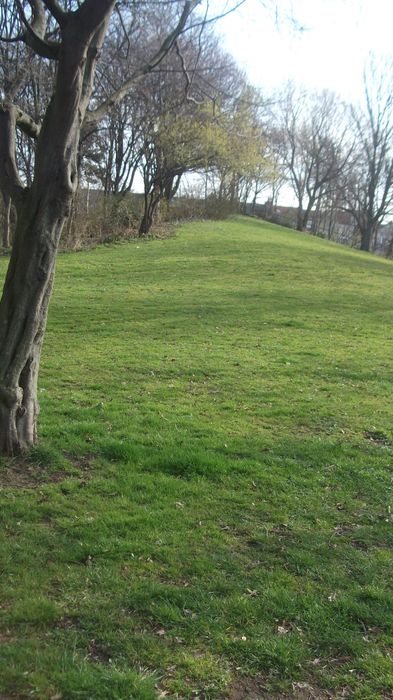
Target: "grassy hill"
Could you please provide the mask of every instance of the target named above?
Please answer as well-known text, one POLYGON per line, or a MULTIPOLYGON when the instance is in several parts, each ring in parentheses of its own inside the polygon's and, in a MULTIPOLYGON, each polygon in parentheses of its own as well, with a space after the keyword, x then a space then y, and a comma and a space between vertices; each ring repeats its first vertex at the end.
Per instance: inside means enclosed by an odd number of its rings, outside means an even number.
POLYGON ((393 427, 392 423, 393 263, 247 218, 227 222, 193 223, 179 229, 173 239, 102 247, 86 253, 60 256, 40 376, 40 444, 27 459, 0 462, 1 565, 0 632, 0 697, 62 700, 150 700, 154 698, 359 698, 393 698, 393 551, 393 427))

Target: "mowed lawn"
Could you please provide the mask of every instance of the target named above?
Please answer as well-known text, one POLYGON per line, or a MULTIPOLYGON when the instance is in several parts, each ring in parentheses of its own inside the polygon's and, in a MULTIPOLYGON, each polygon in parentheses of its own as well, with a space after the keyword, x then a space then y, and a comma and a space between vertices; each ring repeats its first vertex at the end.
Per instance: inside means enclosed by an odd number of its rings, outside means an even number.
POLYGON ((89 252, 60 255, 40 375, 40 443, 26 460, 1 460, 0 637, 0 698, 56 700, 150 700, 154 698, 254 700, 258 698, 393 698, 393 419, 393 263, 258 221, 239 218, 230 221, 186 224, 171 239, 106 246, 89 252))

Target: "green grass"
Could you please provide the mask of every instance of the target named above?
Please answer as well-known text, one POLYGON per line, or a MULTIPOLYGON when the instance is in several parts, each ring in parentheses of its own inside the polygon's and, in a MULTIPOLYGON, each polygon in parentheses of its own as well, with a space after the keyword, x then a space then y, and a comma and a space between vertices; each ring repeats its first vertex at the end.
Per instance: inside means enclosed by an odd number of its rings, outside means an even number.
POLYGON ((390 262, 253 220, 237 219, 229 222, 188 224, 170 240, 116 245, 60 256, 40 375, 40 443, 25 462, 3 460, 0 465, 1 501, 0 697, 76 700, 151 700, 155 698, 239 698, 239 688, 258 682, 261 698, 292 697, 293 689, 309 683, 316 697, 349 697, 361 700, 393 697, 392 515, 393 441, 392 406, 393 266, 390 262))

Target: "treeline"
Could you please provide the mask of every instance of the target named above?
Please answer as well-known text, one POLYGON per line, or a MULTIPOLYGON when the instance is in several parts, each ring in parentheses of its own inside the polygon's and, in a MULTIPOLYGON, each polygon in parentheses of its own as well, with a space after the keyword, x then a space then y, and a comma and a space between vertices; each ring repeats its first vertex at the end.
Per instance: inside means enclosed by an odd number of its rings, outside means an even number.
MULTIPOLYGON (((233 210, 257 214, 262 209, 263 216, 280 221, 279 195, 291 191, 296 205, 286 220, 291 226, 352 244, 368 251, 376 248, 382 223, 389 217, 393 201, 393 162, 392 157, 393 91, 387 83, 388 67, 378 69, 370 63, 365 74, 363 104, 345 106, 334 93, 310 93, 291 84, 270 96, 250 85, 229 54, 224 51, 211 25, 200 16, 152 69, 138 76, 139 66, 158 51, 178 10, 175 3, 146 2, 141 13, 141 4, 118 4, 100 62, 91 105, 103 105, 105 116, 98 115, 84 124, 78 157, 79 193, 74 202, 63 237, 72 247, 82 244, 85 237, 107 238, 121 230, 145 237, 159 217, 206 215, 220 216, 233 210), (124 97, 110 105, 110 97, 131 79, 133 83, 132 91, 124 90, 124 97), (144 192, 139 196, 130 196, 135 189, 144 192)), ((53 62, 41 57, 24 44, 10 42, 0 44, 0 78, 5 96, 9 94, 39 124, 48 106, 54 70, 53 62)), ((34 180, 35 144, 19 129, 15 146, 18 166, 27 186, 34 180)), ((9 194, 3 193, 2 246, 9 248, 16 217, 9 194)), ((2 32, 12 34, 12 26, 7 25, 2 32)))
MULTIPOLYGON (((393 197, 393 102, 392 65, 378 65, 370 60, 364 71, 364 95, 356 105, 345 104, 330 92, 312 93, 289 85, 276 97, 272 110, 270 134, 273 140, 278 166, 282 175, 281 186, 285 183, 291 187, 296 203, 296 228, 300 231, 307 229, 330 238, 335 238, 369 252, 381 246, 381 226, 392 213, 393 197)), ((392 254, 393 232, 385 242, 385 254, 392 254)), ((277 199, 271 202, 274 211, 277 199)))

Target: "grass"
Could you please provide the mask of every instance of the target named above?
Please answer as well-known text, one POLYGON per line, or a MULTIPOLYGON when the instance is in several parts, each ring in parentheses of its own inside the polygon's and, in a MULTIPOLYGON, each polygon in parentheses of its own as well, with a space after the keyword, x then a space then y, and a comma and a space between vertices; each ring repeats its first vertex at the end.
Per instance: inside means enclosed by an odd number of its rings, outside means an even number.
POLYGON ((60 256, 43 357, 40 381, 40 443, 26 460, 3 460, 0 465, 1 507, 0 697, 76 700, 151 700, 155 698, 225 698, 342 697, 370 700, 393 697, 392 515, 393 437, 392 415, 393 263, 247 218, 228 222, 188 224, 170 240, 105 246, 90 252, 60 256))

